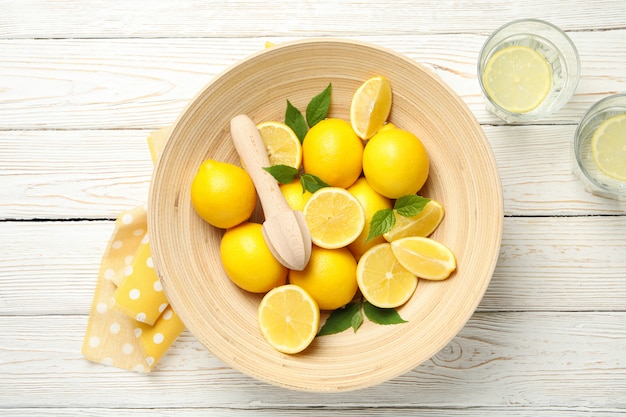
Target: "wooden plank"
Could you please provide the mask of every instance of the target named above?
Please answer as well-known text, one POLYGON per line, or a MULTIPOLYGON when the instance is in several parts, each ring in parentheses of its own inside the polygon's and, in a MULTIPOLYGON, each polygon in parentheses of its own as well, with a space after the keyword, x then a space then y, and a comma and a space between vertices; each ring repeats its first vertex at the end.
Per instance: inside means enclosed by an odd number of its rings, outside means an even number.
POLYGON ((0 337, 0 409, 31 407, 66 408, 116 407, 123 408, 174 408, 181 407, 230 409, 236 403, 239 410, 272 409, 298 409, 323 406, 329 408, 375 407, 379 409, 440 408, 463 410, 478 407, 511 407, 522 412, 525 407, 563 409, 579 407, 588 411, 626 409, 626 401, 622 393, 626 392, 626 312, 560 313, 509 312, 509 313, 476 313, 458 336, 431 359, 406 374, 378 386, 358 391, 338 394, 318 394, 289 391, 260 382, 228 367, 209 353, 191 336, 184 332, 152 374, 138 374, 87 362, 79 353, 86 321, 85 316, 62 316, 0 317, 0 327, 4 330, 0 337))
POLYGON ((283 2, 245 1, 206 1, 190 0, 177 2, 175 7, 165 0, 147 2, 118 0, 109 2, 70 0, 49 2, 44 0, 28 0, 17 2, 3 0, 3 24, 0 28, 0 37, 20 38, 135 37, 245 37, 265 33, 269 36, 301 35, 303 18, 307 21, 306 33, 315 36, 349 36, 354 34, 373 33, 401 34, 418 33, 480 32, 521 17, 538 17, 550 21, 566 30, 603 29, 624 26, 624 3, 618 0, 599 0, 592 2, 580 2, 574 7, 564 0, 518 2, 513 0, 499 1, 446 2, 435 7, 428 1, 404 1, 389 7, 382 7, 370 1, 321 0, 316 2, 302 1, 290 2, 287 8, 283 2), (375 19, 371 14, 375 6, 375 19), (490 18, 485 20, 486 12, 490 18))
POLYGON ((399 407, 380 408, 375 406, 366 408, 337 406, 323 408, 319 407, 305 408, 290 407, 266 409, 240 409, 233 406, 226 408, 151 408, 145 409, 121 408, 15 408, 2 410, 4 417, 59 417, 85 415, 93 417, 115 416, 142 417, 152 417, 157 412, 160 417, 234 417, 255 415, 260 416, 281 417, 285 416, 294 417, 304 416, 327 417, 335 417, 339 414, 343 417, 357 417, 361 416, 386 417, 414 416, 418 414, 424 417, 467 417, 471 416, 492 417, 588 417, 592 412, 594 417, 622 417, 625 411, 618 409, 600 409, 557 407, 530 407, 526 406, 484 407, 463 408, 459 409, 440 407, 427 408, 418 406, 409 408, 399 407))
MULTIPOLYGON (((504 234, 499 260, 489 287, 478 311, 623 311, 626 301, 626 216, 603 217, 505 218, 504 234)), ((86 314, 89 310, 101 258, 113 228, 111 221, 81 221, 77 222, 0 222, 0 301, 0 315, 86 314)))
MULTIPOLYGON (((150 130, 105 130, 45 131, 0 131, 0 174, 3 184, 0 194, 0 219, 114 219, 123 211, 146 202, 153 168, 146 140, 150 130)), ((625 207, 616 201, 595 196, 585 191, 585 187, 573 173, 573 158, 571 149, 575 125, 540 125, 536 126, 484 126, 485 133, 492 146, 499 170, 503 191, 505 216, 584 215, 623 214, 625 207)))
MULTIPOLYGON (((0 102, 0 130, 63 129, 149 129, 173 123, 185 106, 203 86, 231 65, 262 49, 267 37, 252 37, 241 39, 224 38, 178 39, 62 39, 23 40, 19 39, 0 40, 0 76, 3 80, 3 92, 0 102)), ((398 35, 354 36, 350 39, 364 40, 399 52, 431 69, 463 99, 482 124, 502 124, 499 120, 486 112, 476 77, 476 58, 486 35, 453 33, 440 35, 398 35)), ((584 111, 600 98, 622 89, 626 76, 622 70, 626 62, 626 29, 591 32, 573 32, 572 37, 580 52, 582 75, 576 95, 563 109, 541 123, 577 123, 584 111)), ((278 42, 296 39, 292 38, 273 39, 278 42)))

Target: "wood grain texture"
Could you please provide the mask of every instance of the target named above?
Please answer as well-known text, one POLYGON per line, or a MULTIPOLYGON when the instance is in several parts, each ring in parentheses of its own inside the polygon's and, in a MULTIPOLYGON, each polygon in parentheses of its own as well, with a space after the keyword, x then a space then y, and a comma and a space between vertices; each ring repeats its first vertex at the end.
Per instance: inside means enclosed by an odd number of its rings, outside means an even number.
MULTIPOLYGON (((0 193, 0 219, 114 219, 123 211, 146 202, 153 168, 146 140, 150 130, 73 130, 69 131, 47 130, 23 131, 0 131, 0 172, 3 187, 0 193)), ((624 213, 624 204, 589 194, 574 174, 571 148, 575 125, 534 125, 528 126, 482 126, 494 152, 499 171, 503 190, 505 216, 579 215, 607 215, 624 213)))
POLYGON ((575 1, 563 0, 396 1, 392 7, 369 0, 321 0, 316 2, 214 1, 63 0, 0 0, 0 301, 0 414, 4 416, 128 415, 207 416, 400 416, 616 416, 625 414, 626 278, 625 206, 587 194, 572 173, 568 149, 578 120, 592 103, 612 93, 626 91, 626 3, 620 0, 575 1), (367 390, 335 396, 295 393, 266 385, 224 366, 186 331, 152 375, 139 375, 85 362, 79 353, 100 258, 113 228, 112 221, 121 211, 145 202, 153 166, 144 140, 152 129, 172 124, 199 89, 223 70, 262 48, 267 39, 276 43, 310 37, 342 37, 366 41, 395 50, 427 66, 460 95, 483 126, 496 157, 504 193, 504 236, 495 274, 477 312, 457 337, 423 365, 385 384, 367 390), (557 114, 533 125, 507 126, 485 111, 476 78, 476 59, 483 41, 497 26, 520 17, 544 18, 566 30, 579 48, 582 76, 574 98, 557 114))
MULTIPOLYGON (((626 216, 610 216, 599 223, 595 217, 506 217, 500 254, 493 278, 479 307, 479 311, 623 311, 626 304, 626 287, 623 283, 626 275, 626 216)), ((88 313, 102 254, 113 229, 113 221, 59 221, 55 222, 0 222, 0 298, 0 316, 84 314, 88 313)))
POLYGON ((547 409, 564 407, 585 409, 590 412, 624 408, 626 403, 621 393, 626 390, 625 360, 626 356, 626 312, 571 313, 513 312, 509 313, 476 313, 457 337, 430 360, 406 374, 380 385, 353 393, 328 394, 295 392, 268 385, 234 371, 205 350, 185 331, 151 374, 138 374, 87 362, 80 355, 81 334, 86 324, 86 316, 43 316, 23 317, 18 321, 10 317, 0 317, 0 326, 7 331, 0 336, 0 366, 4 372, 0 384, 0 403, 4 409, 35 407, 70 408, 113 407, 118 408, 200 408, 249 410, 300 409, 315 408, 321 405, 340 413, 346 408, 406 409, 404 414, 411 414, 410 409, 460 409, 513 407, 521 413, 526 407, 547 409))
POLYGON ((479 32, 492 31, 499 25, 522 16, 542 18, 550 21, 566 30, 587 30, 623 27, 626 8, 620 0, 600 0, 577 3, 575 8, 568 0, 532 1, 521 2, 510 0, 495 3, 489 0, 467 2, 452 0, 439 1, 434 8, 430 1, 399 1, 384 7, 375 2, 364 0, 323 0, 314 2, 210 1, 187 0, 176 2, 176 6, 165 0, 151 1, 149 7, 140 0, 117 0, 104 3, 96 0, 66 0, 50 2, 43 0, 29 0, 17 2, 3 0, 2 8, 4 16, 0 30, 0 36, 9 38, 74 37, 169 37, 250 37, 262 33, 268 36, 303 35, 302 21, 307 23, 304 34, 321 36, 347 36, 369 32, 390 34, 479 32), (487 9, 489 18, 485 19, 487 9))
MULTIPOLYGON (((0 75, 3 81, 0 105, 0 129, 108 129, 139 128, 152 129, 173 123, 182 110, 203 86, 231 65, 262 49, 267 37, 258 36, 249 38, 149 39, 0 39, 0 75)), ((498 124, 503 123, 486 112, 476 77, 476 60, 480 49, 487 36, 481 34, 454 33, 435 35, 361 35, 348 38, 365 41, 397 51, 429 67, 463 99, 481 123, 498 124)), ((623 90, 626 78, 622 69, 626 62, 625 28, 603 31, 570 33, 581 55, 581 79, 573 99, 561 110, 540 123, 576 123, 591 104, 610 93, 623 90)), ((302 38, 298 36, 274 39, 277 43, 302 38)))

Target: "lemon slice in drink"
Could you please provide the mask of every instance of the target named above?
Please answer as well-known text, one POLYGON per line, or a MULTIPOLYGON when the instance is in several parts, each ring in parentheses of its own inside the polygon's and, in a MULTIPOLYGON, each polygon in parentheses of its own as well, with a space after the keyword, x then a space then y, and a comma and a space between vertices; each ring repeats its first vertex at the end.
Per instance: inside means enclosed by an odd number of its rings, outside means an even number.
POLYGON ((277 350, 284 353, 292 354, 300 352, 310 345, 318 331, 320 316, 320 311, 316 302, 305 290, 295 285, 288 284, 274 288, 263 297, 258 310, 258 320, 261 332, 266 341, 277 350))
POLYGON ((442 205, 438 202, 434 200, 430 200, 416 216, 407 217, 394 213, 396 221, 391 230, 383 234, 384 239, 390 242, 404 237, 415 236, 427 237, 438 227, 444 216, 444 210, 442 205))
POLYGON ((369 79, 362 84, 357 90, 353 96, 350 109, 350 120, 353 129, 358 136, 363 139, 369 139, 381 128, 382 128, 390 113, 392 100, 392 90, 389 82, 385 77, 377 76, 369 79))
POLYGON ((328 249, 335 249, 344 247, 355 241, 361 233, 365 225, 365 217, 364 210, 359 200, 343 188, 335 187, 326 187, 320 189, 313 194, 304 206, 303 214, 310 231, 312 242, 318 246, 328 249))
POLYGON ((601 172, 610 177, 622 181, 626 181, 626 114, 621 114, 610 118, 604 121, 595 131, 592 138, 592 153, 593 159, 596 165, 601 172))
POLYGON ((426 237, 407 237, 391 242, 391 246, 393 253, 400 264, 417 277, 432 280, 442 280, 448 278, 452 272, 456 269, 456 260, 452 251, 442 243, 426 237))
POLYGON ((507 47, 496 52, 487 63, 483 75, 483 84, 487 93, 494 102, 503 109, 512 113, 525 113, 534 109, 542 103, 549 93, 552 85, 552 73, 549 63, 541 54, 530 47, 517 45, 507 47))
POLYGON ((368 250, 360 259, 357 266, 357 282, 363 296, 372 304, 381 308, 394 308, 402 305, 407 302, 414 292, 418 284, 418 278, 402 266, 395 257, 389 243, 381 243, 368 250))
POLYGON ((297 136, 290 127, 283 123, 274 121, 269 121, 258 124, 257 127, 263 140, 269 159, 271 165, 285 165, 299 169, 302 161, 302 149, 301 144, 297 136))

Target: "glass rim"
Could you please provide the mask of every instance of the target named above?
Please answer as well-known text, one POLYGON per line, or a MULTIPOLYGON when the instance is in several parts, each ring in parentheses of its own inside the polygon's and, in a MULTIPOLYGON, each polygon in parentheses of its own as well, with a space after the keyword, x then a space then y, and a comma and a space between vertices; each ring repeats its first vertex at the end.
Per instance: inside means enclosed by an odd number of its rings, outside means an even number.
POLYGON ((622 195, 623 193, 608 190, 588 173, 586 169, 583 168, 582 156, 579 150, 579 143, 582 131, 586 127, 588 122, 599 112, 598 109, 608 102, 614 100, 624 98, 624 105, 626 108, 626 92, 622 93, 617 93, 609 95, 598 100, 594 103, 584 112, 577 125, 574 135, 573 145, 574 157, 579 170, 589 183, 591 183, 595 188, 600 189, 607 193, 617 195, 622 195))
MULTIPOLYGON (((546 27, 553 30, 563 38, 569 46, 574 55, 575 67, 575 80, 571 88, 572 96, 578 86, 581 69, 580 55, 574 43, 567 33, 555 25, 547 21, 535 18, 522 18, 510 21, 496 28, 487 38, 481 47, 478 55, 477 64, 477 76, 479 85, 483 96, 488 97, 481 74, 483 68, 487 61, 482 59, 490 42, 503 30, 511 26, 522 23, 535 23, 546 27)), ((499 106, 491 100, 491 104, 497 108, 501 112, 518 121, 528 120, 529 121, 540 119, 546 115, 532 115, 528 113, 519 113, 511 112, 499 106)))

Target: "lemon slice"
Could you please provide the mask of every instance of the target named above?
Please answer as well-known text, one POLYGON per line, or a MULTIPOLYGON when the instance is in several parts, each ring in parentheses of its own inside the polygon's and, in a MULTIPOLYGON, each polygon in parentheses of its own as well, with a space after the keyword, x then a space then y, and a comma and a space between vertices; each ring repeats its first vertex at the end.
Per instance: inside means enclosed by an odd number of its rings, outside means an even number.
POLYGON ((302 149, 301 144, 297 136, 290 127, 283 123, 274 121, 269 121, 258 124, 257 127, 263 140, 269 159, 271 165, 285 165, 299 169, 302 161, 302 149))
POLYGON ((345 189, 337 187, 324 187, 315 192, 306 203, 303 211, 305 220, 309 228, 312 242, 318 246, 328 249, 334 249, 344 247, 355 241, 362 231, 365 225, 365 217, 364 210, 359 201, 345 189))
POLYGON ((456 269, 456 260, 452 251, 442 243, 426 237, 407 237, 391 242, 392 251, 399 263, 412 273, 421 278, 432 280, 442 280, 448 278, 452 272, 456 269))
POLYGON ((444 210, 442 205, 435 200, 431 200, 426 204, 421 212, 414 216, 407 217, 394 213, 396 221, 391 230, 383 234, 383 237, 389 242, 402 238, 412 236, 416 236, 427 237, 438 227, 444 216, 444 210))
POLYGON ((498 106, 512 113, 526 113, 538 107, 549 93, 552 85, 552 74, 550 65, 542 55, 530 47, 524 46, 509 46, 497 52, 489 59, 483 74, 483 84, 487 93, 498 106))
POLYGON ((377 76, 369 79, 362 84, 357 90, 353 96, 350 109, 350 118, 352 127, 356 134, 363 139, 368 139, 374 135, 385 123, 390 113, 392 100, 392 90, 389 82, 385 77, 377 76))
POLYGON ((595 131, 592 138, 592 153, 593 159, 596 165, 601 172, 610 177, 622 181, 626 181, 626 114, 621 114, 610 118, 604 121, 595 131))
POLYGON ((402 305, 407 302, 414 292, 418 284, 418 278, 399 263, 393 254, 390 243, 382 243, 373 247, 363 254, 357 265, 357 282, 363 296, 372 304, 381 308, 394 308, 402 305))
POLYGON ((277 350, 284 353, 292 354, 300 352, 310 345, 318 331, 320 316, 320 311, 316 302, 305 290, 295 285, 288 284, 274 288, 263 297, 258 310, 258 320, 261 332, 266 341, 277 350))

